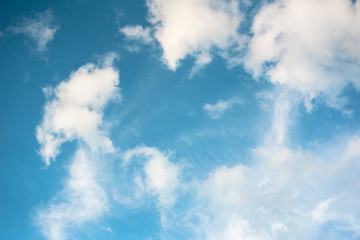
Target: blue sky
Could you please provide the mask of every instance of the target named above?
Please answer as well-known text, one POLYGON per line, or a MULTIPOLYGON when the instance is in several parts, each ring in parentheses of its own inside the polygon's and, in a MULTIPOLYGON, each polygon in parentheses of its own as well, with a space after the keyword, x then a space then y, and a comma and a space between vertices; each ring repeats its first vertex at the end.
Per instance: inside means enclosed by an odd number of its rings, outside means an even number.
POLYGON ((359 104, 360 96, 360 5, 358 1, 342 0, 277 0, 273 1, 229 0, 146 0, 140 1, 2 1, 0 11, 0 105, 0 239, 43 239, 50 240, 83 239, 200 239, 208 240, 360 239, 360 120, 359 104))

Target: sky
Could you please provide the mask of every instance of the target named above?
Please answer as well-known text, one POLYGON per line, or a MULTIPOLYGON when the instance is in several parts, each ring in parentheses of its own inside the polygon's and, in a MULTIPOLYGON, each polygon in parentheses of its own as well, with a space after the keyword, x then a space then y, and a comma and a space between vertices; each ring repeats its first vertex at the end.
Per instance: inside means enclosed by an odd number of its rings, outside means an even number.
POLYGON ((0 11, 0 239, 66 240, 70 239, 219 240, 315 240, 360 239, 360 2, 355 0, 221 0, 53 1, 38 1, 2 0, 0 11))

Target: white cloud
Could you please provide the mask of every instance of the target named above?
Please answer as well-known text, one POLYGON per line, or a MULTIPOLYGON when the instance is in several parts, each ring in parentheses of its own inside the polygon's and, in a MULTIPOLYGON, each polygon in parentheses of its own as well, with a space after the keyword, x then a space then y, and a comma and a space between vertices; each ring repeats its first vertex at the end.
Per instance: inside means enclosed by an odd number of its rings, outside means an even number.
POLYGON ((60 27, 54 24, 54 18, 53 14, 51 10, 47 10, 42 13, 36 13, 34 18, 23 18, 21 22, 20 22, 15 26, 8 28, 12 31, 17 34, 24 34, 29 36, 36 44, 36 48, 38 52, 43 52, 47 50, 47 44, 54 39, 55 34, 60 27))
POLYGON ((353 84, 356 88, 360 90, 360 49, 360 2, 353 3, 349 0, 277 0, 262 7, 254 19, 252 27, 253 36, 250 42, 249 51, 245 59, 245 67, 252 71, 255 77, 265 75, 272 83, 284 85, 300 92, 305 96, 309 110, 311 109, 311 100, 316 97, 324 95, 329 105, 336 107, 341 107, 342 102, 336 99, 341 93, 342 89, 349 84, 353 84))
MULTIPOLYGON (((83 66, 71 74, 70 78, 61 82, 55 89, 46 88, 47 99, 42 123, 37 128, 37 138, 40 144, 40 152, 47 167, 59 152, 60 145, 64 142, 78 139, 78 146, 74 157, 69 166, 69 175, 65 181, 63 189, 52 198, 48 204, 37 211, 35 219, 45 237, 50 240, 57 240, 72 239, 68 235, 69 231, 80 228, 88 221, 94 221, 103 216, 110 209, 110 200, 108 196, 108 184, 111 178, 110 161, 112 155, 107 154, 113 152, 114 148, 111 141, 103 129, 103 110, 109 100, 121 97, 117 86, 119 82, 119 74, 112 66, 116 54, 110 53, 101 58, 99 66, 88 64, 83 66)), ((112 231, 109 227, 105 231, 112 231)))
POLYGON ((49 166, 59 152, 59 148, 62 143, 76 139, 84 142, 90 146, 93 151, 100 150, 110 152, 114 151, 113 145, 103 129, 103 110, 109 100, 119 98, 119 74, 111 65, 114 58, 114 54, 109 54, 103 61, 103 66, 97 66, 93 64, 87 64, 81 67, 70 75, 69 79, 62 82, 55 88, 46 88, 45 91, 47 98, 43 120, 36 130, 36 135, 37 139, 40 144, 40 152, 46 165, 49 166))
POLYGON ((149 21, 154 25, 154 36, 161 46, 163 50, 163 60, 171 70, 175 70, 182 59, 189 55, 195 56, 197 65, 205 65, 211 61, 211 51, 215 48, 224 50, 233 46, 240 47, 243 45, 244 38, 238 33, 238 29, 241 22, 242 18, 237 1, 194 0, 184 0, 180 1, 174 0, 147 0, 147 5, 149 9, 149 21))
POLYGON ((101 229, 110 233, 112 233, 112 231, 111 227, 107 226, 109 227, 101 227, 101 229))
POLYGON ((340 148, 337 143, 337 154, 330 157, 327 153, 317 153, 291 149, 283 146, 262 146, 253 150, 249 165, 239 164, 233 167, 220 166, 213 171, 206 180, 202 181, 196 188, 197 195, 194 199, 194 206, 186 212, 184 222, 192 220, 192 227, 198 239, 313 239, 316 234, 321 234, 322 225, 331 220, 338 231, 345 228, 356 235, 360 233, 356 226, 359 221, 359 209, 355 199, 359 198, 358 185, 353 183, 360 180, 358 175, 360 155, 354 156, 352 161, 339 168, 339 163, 343 163, 344 159, 343 154, 357 137, 352 137, 340 148))
POLYGON ((239 104, 243 102, 240 99, 236 98, 230 98, 232 99, 224 100, 220 100, 215 104, 204 104, 203 109, 203 110, 207 112, 211 118, 216 119, 218 119, 222 117, 225 112, 226 111, 232 108, 235 104, 239 104))
POLYGON ((128 40, 135 40, 148 44, 152 42, 153 40, 153 38, 151 34, 151 29, 147 27, 148 28, 143 28, 143 27, 139 25, 135 26, 129 26, 129 25, 119 29, 120 32, 125 35, 128 40))
POLYGON ((327 217, 327 212, 330 206, 330 205, 335 199, 336 198, 332 197, 318 204, 315 209, 311 212, 311 216, 314 222, 318 222, 320 223, 331 220, 332 218, 328 216, 327 217))
POLYGON ((73 228, 77 228, 88 221, 95 220, 107 212, 109 207, 107 195, 100 183, 99 159, 94 158, 94 156, 85 149, 78 149, 69 170, 69 178, 66 180, 64 189, 51 201, 47 207, 40 209, 37 213, 36 220, 40 227, 42 232, 47 239, 52 240, 57 240, 72 239, 67 234, 67 230, 73 228))
POLYGON ((136 176, 134 180, 142 190, 152 194, 158 197, 159 205, 161 207, 169 207, 175 203, 176 197, 176 191, 180 184, 179 180, 180 168, 175 164, 169 161, 167 156, 161 153, 158 149, 149 147, 139 147, 129 150, 124 153, 124 160, 127 165, 133 157, 144 157, 148 160, 144 163, 143 171, 145 174, 145 180, 140 175, 136 176))

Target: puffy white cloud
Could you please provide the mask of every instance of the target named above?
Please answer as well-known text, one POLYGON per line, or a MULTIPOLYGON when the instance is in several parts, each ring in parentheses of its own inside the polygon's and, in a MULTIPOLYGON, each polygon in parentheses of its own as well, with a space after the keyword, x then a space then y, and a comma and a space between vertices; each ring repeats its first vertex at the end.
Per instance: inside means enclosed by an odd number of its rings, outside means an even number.
POLYGON ((58 240, 71 239, 71 237, 67 236, 67 230, 80 227, 83 224, 88 221, 95 220, 108 211, 109 207, 108 199, 105 191, 101 185, 99 179, 101 179, 101 172, 99 169, 99 159, 96 159, 91 153, 84 149, 78 149, 69 169, 69 177, 65 183, 64 189, 55 196, 47 207, 40 209, 37 213, 36 219, 37 223, 40 227, 42 232, 47 239, 52 240, 58 240))
POLYGON ((344 87, 351 84, 359 90, 360 84, 360 49, 360 1, 353 3, 349 0, 278 0, 263 6, 254 18, 252 28, 253 35, 250 42, 249 50, 244 62, 246 68, 253 72, 255 77, 265 75, 272 83, 284 85, 291 89, 301 92, 307 99, 308 108, 311 108, 310 100, 321 95, 325 95, 329 104, 335 107, 341 107, 341 102, 336 99, 344 87))
POLYGON ((45 91, 47 99, 43 120, 36 130, 36 135, 37 139, 40 144, 40 152, 47 167, 59 152, 59 148, 62 143, 76 139, 84 142, 90 146, 93 151, 101 149, 102 151, 109 152, 115 151, 113 145, 110 139, 106 136, 106 132, 102 129, 103 125, 103 110, 109 100, 120 97, 118 85, 119 83, 119 76, 118 71, 111 66, 112 62, 114 58, 114 54, 109 54, 103 60, 103 66, 98 66, 91 64, 87 64, 81 67, 70 75, 69 79, 62 82, 55 88, 46 88, 45 91))
POLYGON ((54 39, 55 34, 60 27, 54 24, 54 18, 53 14, 51 10, 47 10, 42 13, 36 13, 34 18, 23 18, 21 22, 20 22, 15 26, 8 28, 12 31, 17 34, 24 34, 29 36, 36 44, 36 48, 38 52, 43 52, 47 50, 47 44, 54 39))
POLYGON ((145 43, 151 43, 153 40, 153 38, 151 34, 151 29, 147 27, 148 28, 143 28, 143 27, 139 25, 133 26, 129 26, 129 25, 119 29, 120 32, 125 35, 128 40, 136 40, 145 43))
POLYGON ((134 157, 144 157, 147 159, 144 165, 143 170, 145 174, 145 180, 141 176, 137 176, 134 180, 143 190, 158 197, 159 205, 161 207, 169 207, 175 203, 176 197, 176 191, 180 184, 179 179, 180 170, 179 166, 173 163, 168 160, 168 156, 166 156, 157 149, 149 147, 139 147, 129 150, 124 153, 124 161, 128 164, 130 160, 134 157))
POLYGON ((238 1, 193 0, 184 0, 180 1, 174 0, 148 0, 147 5, 149 9, 149 21, 154 25, 154 36, 161 45, 163 52, 163 60, 171 70, 175 70, 182 59, 189 55, 195 56, 198 65, 205 65, 211 61, 211 52, 213 48, 224 50, 233 46, 240 47, 243 45, 244 38, 237 32, 242 19, 242 15, 239 10, 238 1))
POLYGON ((236 98, 230 98, 232 99, 224 100, 220 100, 215 104, 204 104, 203 109, 203 110, 207 112, 211 118, 216 119, 218 119, 222 117, 225 112, 226 111, 232 108, 235 104, 239 104, 243 102, 240 99, 236 98))

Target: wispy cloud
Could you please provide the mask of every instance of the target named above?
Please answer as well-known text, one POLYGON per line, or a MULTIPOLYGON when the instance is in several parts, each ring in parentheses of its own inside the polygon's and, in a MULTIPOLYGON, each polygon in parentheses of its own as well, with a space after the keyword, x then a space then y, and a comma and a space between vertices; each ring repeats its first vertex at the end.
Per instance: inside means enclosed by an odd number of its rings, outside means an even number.
POLYGON ((241 104, 243 102, 238 98, 230 98, 232 99, 224 100, 219 100, 217 103, 213 104, 204 104, 203 109, 203 110, 207 112, 211 118, 216 119, 217 119, 221 118, 226 111, 230 109, 235 105, 237 104, 241 104))
POLYGON ((69 178, 66 180, 64 189, 59 192, 56 197, 52 199, 47 207, 41 209, 37 212, 36 221, 39 225, 43 234, 50 240, 56 240, 71 239, 71 236, 67 236, 67 230, 80 227, 84 223, 88 221, 95 220, 109 210, 109 204, 107 195, 100 182, 99 182, 101 171, 99 171, 99 160, 101 163, 101 159, 94 158, 92 154, 85 149, 78 149, 69 169, 69 178))
POLYGON ((54 23, 54 18, 53 14, 51 10, 47 10, 42 13, 35 13, 35 16, 32 18, 27 18, 25 17, 14 26, 10 27, 9 30, 17 34, 24 34, 28 36, 35 42, 36 46, 36 51, 43 52, 47 50, 47 44, 54 39, 54 36, 60 27, 54 23))
POLYGON ((139 25, 135 26, 129 26, 129 25, 119 29, 120 32, 125 35, 128 40, 134 40, 139 41, 143 43, 148 44, 152 42, 153 40, 153 38, 151 34, 151 29, 147 27, 148 28, 143 28, 143 27, 139 25))

